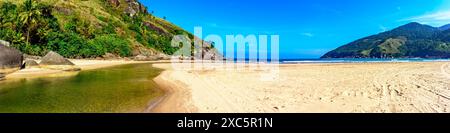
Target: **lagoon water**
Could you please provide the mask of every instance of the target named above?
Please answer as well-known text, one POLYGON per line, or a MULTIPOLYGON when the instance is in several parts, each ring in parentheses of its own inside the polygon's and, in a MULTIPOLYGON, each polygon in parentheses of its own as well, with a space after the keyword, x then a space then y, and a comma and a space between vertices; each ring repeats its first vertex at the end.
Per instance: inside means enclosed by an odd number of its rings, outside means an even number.
POLYGON ((22 79, 11 81, 4 81, 0 82, 0 112, 7 113, 41 113, 59 112, 57 113, 78 112, 143 112, 148 106, 150 101, 162 95, 162 92, 154 82, 153 78, 160 74, 161 69, 154 68, 149 64, 131 64, 126 65, 79 72, 73 76, 61 77, 48 77, 42 78, 22 79))

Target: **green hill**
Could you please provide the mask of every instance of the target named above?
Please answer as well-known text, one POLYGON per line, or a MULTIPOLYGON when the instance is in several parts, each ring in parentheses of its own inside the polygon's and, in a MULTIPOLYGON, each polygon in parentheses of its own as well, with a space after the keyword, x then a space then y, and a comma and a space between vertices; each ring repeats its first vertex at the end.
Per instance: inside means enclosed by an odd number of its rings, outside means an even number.
MULTIPOLYGON (((127 57, 139 55, 144 55, 149 56, 163 53, 167 55, 173 54, 180 47, 172 47, 170 43, 173 36, 181 34, 186 35, 191 39, 195 38, 192 34, 173 24, 148 12, 147 8, 141 4, 136 0, 0 0, 0 40, 4 40, 10 42, 12 46, 27 54, 34 55, 43 55, 50 51, 55 51, 66 57, 73 58, 92 58, 102 56, 109 53, 123 57, 127 57)), ((204 43, 203 46, 207 52, 217 53, 209 43, 204 43)))
POLYGON ((450 58, 450 29, 448 29, 448 25, 441 27, 434 27, 413 22, 399 27, 392 30, 360 39, 340 47, 325 54, 320 58, 450 58))

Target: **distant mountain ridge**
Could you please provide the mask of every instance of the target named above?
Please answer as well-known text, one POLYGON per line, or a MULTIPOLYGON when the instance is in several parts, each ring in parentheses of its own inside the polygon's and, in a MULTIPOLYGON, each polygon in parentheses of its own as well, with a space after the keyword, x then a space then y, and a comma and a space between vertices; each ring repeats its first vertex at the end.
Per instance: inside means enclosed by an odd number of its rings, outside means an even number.
POLYGON ((439 27, 434 27, 422 24, 416 22, 412 22, 389 31, 384 32, 357 40, 342 46, 325 54, 320 58, 450 58, 450 24, 439 27))
POLYGON ((450 24, 445 25, 438 28, 443 31, 446 30, 450 29, 450 24))

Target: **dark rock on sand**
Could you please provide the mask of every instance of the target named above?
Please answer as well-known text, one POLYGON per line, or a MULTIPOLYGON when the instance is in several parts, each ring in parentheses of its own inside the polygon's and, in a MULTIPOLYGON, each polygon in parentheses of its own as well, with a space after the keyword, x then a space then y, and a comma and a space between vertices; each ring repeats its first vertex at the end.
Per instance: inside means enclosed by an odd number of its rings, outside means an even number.
POLYGON ((23 58, 23 56, 21 52, 12 48, 2 45, 0 45, 0 70, 3 69, 20 68, 22 64, 23 58))
POLYGON ((43 65, 73 65, 71 66, 76 65, 70 61, 57 53, 52 51, 50 51, 47 55, 43 57, 41 62, 38 64, 43 65))
POLYGON ((19 51, 14 49, 7 46, 8 43, 3 41, 0 45, 0 81, 5 79, 7 73, 8 74, 14 72, 20 69, 23 59, 22 53, 19 51))

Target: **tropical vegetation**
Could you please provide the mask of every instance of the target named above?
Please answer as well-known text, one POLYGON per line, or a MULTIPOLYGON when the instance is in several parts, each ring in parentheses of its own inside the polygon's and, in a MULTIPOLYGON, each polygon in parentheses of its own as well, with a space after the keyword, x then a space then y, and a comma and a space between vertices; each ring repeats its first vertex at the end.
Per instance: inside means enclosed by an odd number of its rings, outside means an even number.
POLYGON ((171 40, 174 35, 183 34, 188 36, 193 40, 193 35, 163 19, 157 17, 153 15, 154 11, 148 12, 146 7, 135 0, 69 0, 71 1, 60 0, 0 0, 0 40, 4 40, 10 42, 11 46, 29 55, 43 55, 50 51, 55 51, 66 57, 73 58, 92 58, 101 56, 109 53, 124 57, 130 56, 143 53, 156 53, 173 54, 180 47, 174 47, 170 45, 171 40))

